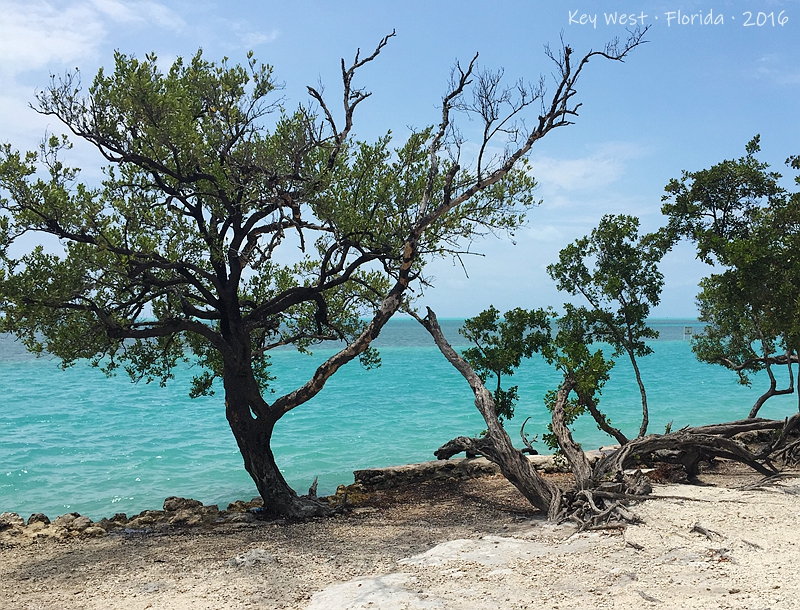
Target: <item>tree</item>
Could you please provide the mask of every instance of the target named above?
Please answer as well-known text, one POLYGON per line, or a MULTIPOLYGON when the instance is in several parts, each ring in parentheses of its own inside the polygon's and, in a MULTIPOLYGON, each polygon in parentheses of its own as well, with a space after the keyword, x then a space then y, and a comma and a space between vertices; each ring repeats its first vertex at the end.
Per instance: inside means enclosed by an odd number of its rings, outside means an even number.
POLYGON ((793 364, 797 363, 800 346, 800 330, 797 323, 797 304, 800 298, 800 271, 795 254, 800 243, 800 200, 797 194, 789 195, 779 184, 780 174, 769 171, 769 166, 755 158, 761 147, 758 135, 746 145, 746 155, 738 160, 726 160, 706 170, 687 172, 667 185, 662 211, 669 217, 666 231, 673 241, 685 236, 696 243, 700 260, 724 269, 701 280, 701 290, 697 298, 701 321, 706 322, 705 330, 694 337, 693 350, 701 361, 722 365, 738 374, 740 383, 750 386, 752 373, 765 369, 770 387, 756 400, 748 416, 754 418, 769 397, 794 393, 793 364), (774 366, 787 366, 788 383, 784 389, 778 389, 774 366))
POLYGON ((658 264, 665 254, 664 240, 655 234, 638 235, 639 222, 637 218, 625 215, 605 215, 590 236, 584 236, 560 251, 558 263, 548 266, 549 275, 556 281, 558 289, 573 295, 581 294, 592 307, 586 313, 591 331, 587 339, 609 343, 614 349, 614 357, 627 354, 631 362, 640 393, 642 406, 642 421, 638 435, 639 439, 646 434, 649 418, 646 392, 637 359, 652 354, 652 349, 643 340, 657 338, 658 333, 647 326, 646 320, 651 308, 659 303, 663 280, 658 264))
MULTIPOLYGON (((587 412, 591 414, 599 429, 615 439, 623 446, 629 439, 618 429, 612 426, 607 416, 599 410, 599 397, 615 361, 605 358, 602 349, 589 349, 598 333, 596 319, 588 309, 564 303, 564 315, 555 319, 556 333, 542 349, 541 353, 547 362, 561 373, 563 380, 558 389, 549 391, 545 397, 545 403, 549 411, 553 414, 558 403, 559 393, 568 389, 564 402, 559 407, 563 412, 556 415, 553 421, 558 425, 564 425, 563 437, 577 418, 587 412), (568 396, 572 393, 576 394, 574 401, 568 396)), ((556 450, 562 450, 559 438, 551 423, 544 438, 550 448, 556 450)))
POLYGON ((249 57, 246 66, 210 63, 199 53, 187 63, 179 58, 165 75, 152 54, 142 61, 117 53, 112 74, 101 70, 85 93, 77 71, 55 80, 38 96, 38 112, 58 118, 75 136, 93 145, 108 162, 101 187, 77 183, 78 172, 60 160, 68 140, 50 137, 38 152, 20 153, 5 144, 0 152, 0 287, 1 331, 15 333, 31 351, 53 353, 67 366, 85 357, 111 375, 121 366, 135 380, 168 382, 177 363, 191 358, 203 368, 192 384, 192 396, 212 393, 219 378, 224 389, 227 420, 268 513, 298 517, 327 513, 330 509, 312 495, 300 496, 286 484, 269 447, 274 427, 282 416, 315 396, 340 367, 358 357, 368 366, 377 363, 370 345, 391 316, 413 296, 412 287, 424 285, 423 267, 430 258, 463 254, 463 244, 488 231, 514 231, 534 201, 525 159, 534 144, 554 129, 570 124, 579 106, 573 101, 577 79, 593 56, 621 60, 642 40, 639 30, 623 45, 613 43, 576 61, 569 46, 548 55, 556 63, 555 87, 549 92, 544 84, 504 86, 498 73, 478 70, 475 57, 465 69, 456 63, 437 126, 412 132, 404 143, 393 149, 389 133, 373 143, 357 141, 352 134, 355 110, 370 94, 354 85, 357 70, 377 57, 393 34, 383 39, 372 54, 342 65, 343 106, 337 114, 317 89, 308 88, 312 103, 289 113, 276 96, 270 68, 249 57), (293 344, 303 351, 329 338, 345 341, 345 347, 318 366, 306 384, 268 401, 270 386, 269 350, 293 344), (483 130, 472 164, 461 161, 462 138, 453 120, 457 111, 478 119, 483 130), (41 247, 15 255, 18 239, 26 234, 56 236, 64 250, 53 255, 41 247), (290 264, 282 252, 299 246, 303 258, 290 264), (525 110, 538 106, 539 114, 528 128, 523 121, 525 110), (491 157, 495 145, 504 146, 504 153, 491 157))
MULTIPOLYGON (((771 478, 784 465, 800 462, 800 413, 783 421, 759 419, 752 415, 749 419, 646 436, 642 428, 639 438, 628 440, 598 409, 600 395, 614 362, 605 358, 601 349, 591 350, 590 345, 601 338, 613 343, 616 357, 625 349, 636 363, 649 331, 644 324, 650 305, 657 303, 663 280, 656 266, 677 232, 673 226, 658 234, 637 237, 638 221, 630 217, 605 217, 593 234, 562 250, 559 263, 548 268, 562 288, 586 295, 592 308, 564 304, 565 314, 556 319, 551 309, 528 311, 517 309, 507 313, 508 322, 501 327, 494 307, 467 322, 468 336, 480 345, 491 345, 492 350, 472 348, 460 356, 446 341, 433 311, 418 320, 430 332, 443 355, 466 379, 474 393, 476 406, 487 424, 487 432, 478 438, 457 437, 434 452, 439 459, 448 459, 459 452, 479 453, 498 465, 501 472, 531 503, 555 521, 573 520, 583 529, 612 521, 635 523, 638 519, 625 505, 650 494, 651 486, 644 476, 625 476, 624 469, 644 461, 671 460, 681 465, 690 478, 698 474, 700 461, 718 457, 738 461, 771 478), (518 354, 529 358, 534 353, 540 354, 563 375, 558 388, 547 393, 544 400, 552 416, 546 441, 564 456, 576 480, 573 487, 564 492, 541 476, 519 450, 514 448, 500 421, 501 405, 507 394, 486 390, 487 370, 508 375, 519 365, 518 354), (569 428, 577 417, 590 411, 600 429, 617 438, 621 446, 592 465, 569 428), (748 447, 737 434, 758 432, 761 440, 756 448, 748 447), (595 272, 590 272, 584 261, 586 256, 595 256, 595 272), (620 309, 613 312, 607 303, 615 301, 620 309)), ((776 226, 792 237, 784 243, 796 244, 792 221, 796 216, 793 205, 777 207, 772 221, 755 223, 743 235, 749 239, 777 239, 776 226)), ((793 293, 787 289, 789 267, 771 266, 760 269, 778 275, 767 283, 784 289, 783 297, 793 293)), ((710 301, 723 306, 734 302, 738 294, 733 291, 710 301)), ((741 309, 723 308, 721 315, 734 322, 741 309)), ((647 421, 647 406, 643 400, 643 428, 647 421)), ((777 301, 773 292, 762 285, 762 291, 777 301)), ((799 301, 789 299, 789 309, 799 301)), ((724 251, 731 261, 737 258, 724 251)), ((793 260, 785 255, 778 260, 793 260)))
POLYGON ((599 527, 608 522, 637 523, 639 518, 626 507, 631 501, 644 500, 653 488, 641 472, 631 476, 623 474, 625 469, 637 464, 642 457, 652 461, 658 455, 671 457, 682 465, 690 477, 697 474, 699 461, 719 457, 743 463, 771 479, 779 472, 779 464, 794 464, 800 460, 800 412, 784 421, 751 419, 694 428, 688 427, 661 435, 654 434, 631 440, 592 465, 569 429, 569 423, 582 409, 597 405, 597 399, 613 363, 605 359, 599 349, 593 353, 588 349, 586 318, 579 314, 565 316, 559 320, 560 331, 553 338, 549 332, 551 325, 547 319, 523 331, 536 339, 533 351, 541 354, 562 372, 563 380, 557 391, 548 393, 546 400, 551 408, 551 429, 555 442, 569 464, 575 479, 574 487, 564 491, 543 477, 521 451, 515 448, 500 421, 493 397, 468 361, 455 351, 444 336, 434 312, 428 308, 425 318, 411 312, 429 332, 444 356, 468 382, 475 396, 475 404, 487 425, 486 434, 475 438, 457 437, 436 451, 438 459, 447 459, 463 451, 481 454, 498 465, 501 472, 534 507, 547 514, 550 521, 576 521, 581 529, 599 527), (748 432, 773 433, 771 440, 754 451, 733 436, 748 432))
POLYGON ((462 355, 476 372, 484 385, 491 376, 495 378, 493 398, 500 423, 513 417, 518 394, 518 386, 511 386, 507 389, 502 389, 502 376, 511 377, 520 365, 523 358, 530 358, 543 342, 545 331, 549 336, 550 315, 544 310, 527 311, 518 307, 506 312, 501 319, 497 309, 492 306, 475 317, 466 320, 458 332, 475 346, 462 351, 462 355))

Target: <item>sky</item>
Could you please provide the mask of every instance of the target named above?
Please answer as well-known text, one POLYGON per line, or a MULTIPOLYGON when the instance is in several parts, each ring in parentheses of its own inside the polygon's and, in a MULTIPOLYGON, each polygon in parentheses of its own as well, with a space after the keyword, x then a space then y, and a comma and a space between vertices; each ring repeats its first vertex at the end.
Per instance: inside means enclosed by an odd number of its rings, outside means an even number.
MULTIPOLYGON (((638 215, 644 230, 654 230, 664 223, 660 210, 664 186, 684 170, 694 171, 743 154, 745 145, 755 134, 761 134, 762 158, 785 175, 788 187, 796 174, 783 164, 788 155, 800 154, 800 61, 800 1, 649 1, 502 1, 442 0, 254 2, 79 0, 45 2, 0 0, 0 140, 20 149, 33 149, 45 133, 63 133, 62 125, 31 110, 36 91, 46 87, 50 77, 78 67, 87 85, 101 66, 112 67, 114 50, 140 57, 154 51, 166 69, 177 56, 191 57, 200 47, 207 59, 244 62, 248 51, 274 67, 274 77, 283 84, 287 107, 307 101, 306 86, 322 83, 328 96, 339 97, 341 57, 351 60, 356 50, 371 51, 382 37, 395 29, 396 34, 377 60, 360 71, 357 84, 373 93, 356 114, 354 132, 360 138, 371 140, 391 130, 400 141, 414 128, 436 123, 452 66, 458 61, 465 65, 477 51, 481 67, 503 70, 510 83, 520 78, 535 83, 543 74, 552 86, 552 64, 543 53, 546 43, 556 48, 562 39, 581 55, 617 37, 625 38, 631 21, 650 26, 644 45, 634 50, 625 63, 593 59, 577 85, 577 99, 582 105, 574 124, 554 131, 535 145, 530 158, 542 205, 530 212, 527 226, 510 239, 489 237, 472 248, 484 255, 466 258, 466 270, 449 260, 432 262, 426 273, 436 281, 421 299, 442 317, 472 316, 493 303, 497 308, 557 306, 565 300, 545 271, 563 246, 591 231, 605 213, 638 215)), ((681 244, 662 261, 666 284, 655 317, 694 317, 698 280, 713 270, 696 260, 691 244, 681 244)), ((88 146, 75 146, 68 164, 84 168, 83 180, 98 179, 101 160, 88 146)), ((462 120, 462 132, 469 137, 477 126, 462 120)))

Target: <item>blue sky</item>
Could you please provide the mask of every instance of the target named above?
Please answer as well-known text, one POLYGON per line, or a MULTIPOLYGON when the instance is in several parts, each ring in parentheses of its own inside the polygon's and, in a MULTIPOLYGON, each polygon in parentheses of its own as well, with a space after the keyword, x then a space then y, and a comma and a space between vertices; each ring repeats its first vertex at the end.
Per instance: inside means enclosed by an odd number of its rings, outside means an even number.
MULTIPOLYGON (((79 66, 87 84, 100 66, 110 66, 114 49, 141 57, 154 50, 166 67, 176 56, 190 56, 201 46, 207 58, 243 61, 251 48, 259 60, 272 64, 290 106, 305 100, 305 87, 322 81, 329 95, 339 97, 339 58, 351 59, 357 47, 370 51, 381 37, 396 28, 397 34, 377 60, 361 72, 359 84, 374 92, 356 116, 356 135, 369 140, 391 130, 401 139, 409 128, 437 122, 438 106, 454 61, 467 62, 478 51, 482 67, 503 68, 508 78, 534 81, 552 71, 543 44, 558 45, 560 36, 579 53, 602 47, 610 38, 627 35, 624 26, 605 23, 614 14, 634 15, 650 27, 647 44, 635 50, 625 64, 592 60, 577 88, 582 110, 574 125, 554 131, 535 146, 531 159, 543 205, 529 214, 529 226, 517 235, 516 244, 491 238, 476 245, 486 256, 467 259, 468 277, 449 261, 434 262, 427 271, 437 279, 422 301, 443 317, 471 316, 492 303, 500 309, 560 304, 563 300, 544 270, 563 246, 590 231, 604 213, 636 214, 647 231, 659 227, 661 198, 665 184, 683 170, 695 170, 743 154, 745 144, 756 132, 762 135, 762 157, 789 178, 794 176, 782 165, 787 156, 800 153, 800 124, 796 118, 800 99, 800 1, 699 2, 527 1, 493 3, 445 0, 378 2, 207 2, 89 0, 52 2, 0 0, 0 139, 22 148, 33 148, 46 130, 60 134, 61 126, 27 108, 37 89, 46 86, 50 75, 79 66), (698 23, 711 18, 717 25, 698 23)), ((695 260, 691 246, 680 246, 663 262, 666 284, 658 317, 694 316, 696 283, 709 269, 695 260)), ((90 149, 77 146, 71 163, 85 168, 84 179, 91 180, 100 161, 90 149)), ((468 137, 477 125, 464 122, 461 129, 468 137)))

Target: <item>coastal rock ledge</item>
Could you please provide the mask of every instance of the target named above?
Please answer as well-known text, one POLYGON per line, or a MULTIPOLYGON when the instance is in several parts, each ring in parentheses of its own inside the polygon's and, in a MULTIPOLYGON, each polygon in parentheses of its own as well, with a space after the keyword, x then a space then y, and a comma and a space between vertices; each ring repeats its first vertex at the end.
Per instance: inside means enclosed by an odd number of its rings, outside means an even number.
MULTIPOLYGON (((239 500, 228 505, 226 510, 220 510, 217 505, 205 505, 197 500, 172 496, 165 499, 162 510, 146 510, 129 518, 125 513, 119 513, 96 522, 76 512, 61 515, 52 521, 42 513, 33 513, 26 522, 18 513, 6 512, 0 514, 0 542, 25 544, 43 538, 65 540, 78 537, 87 538, 111 535, 143 535, 163 532, 186 527, 212 527, 227 524, 244 527, 258 520, 263 502, 259 496, 247 502, 239 500)), ((499 474, 499 467, 485 458, 457 458, 390 467, 358 470, 354 472, 355 483, 347 486, 340 485, 335 495, 324 498, 333 506, 356 506, 370 502, 375 492, 440 479, 453 479, 462 480, 499 474)), ((528 457, 538 469, 548 472, 562 471, 561 465, 551 456, 532 455, 528 457)), ((602 455, 602 451, 593 451, 586 454, 591 463, 602 455)))
POLYGON ((122 512, 94 523, 90 518, 75 512, 63 514, 52 521, 42 513, 33 513, 26 522, 18 513, 6 512, 0 514, 0 541, 10 543, 25 543, 44 538, 63 540, 79 537, 86 538, 110 535, 140 535, 162 532, 182 527, 211 526, 222 524, 240 524, 256 522, 256 517, 251 510, 262 505, 261 498, 255 498, 248 502, 238 501, 229 505, 227 510, 221 511, 217 505, 205 505, 197 500, 169 496, 164 503, 163 510, 146 510, 129 518, 122 512))

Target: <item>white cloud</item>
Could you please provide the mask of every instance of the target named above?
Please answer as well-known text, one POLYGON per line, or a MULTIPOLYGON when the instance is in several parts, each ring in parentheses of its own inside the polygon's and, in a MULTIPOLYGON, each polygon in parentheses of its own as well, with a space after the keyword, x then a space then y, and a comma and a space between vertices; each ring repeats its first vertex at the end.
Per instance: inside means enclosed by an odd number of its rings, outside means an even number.
POLYGON ((96 12, 88 4, 77 4, 64 8, 57 8, 46 2, 35 2, 21 3, 0 1, 0 72, 13 76, 28 70, 38 69, 54 62, 61 66, 92 55, 105 35, 105 29, 96 12))
POLYGON ((274 29, 269 32, 242 31, 237 34, 243 47, 250 49, 259 45, 272 42, 278 38, 281 33, 277 30, 274 29))
POLYGON ((626 143, 609 143, 602 146, 595 152, 588 156, 574 159, 562 159, 540 156, 531 157, 531 172, 543 189, 549 191, 583 191, 607 186, 620 179, 625 172, 626 161, 639 157, 644 153, 640 147, 626 143))
POLYGON ((182 17, 164 5, 152 1, 134 2, 122 2, 118 0, 92 0, 91 4, 102 14, 119 23, 138 23, 151 24, 167 30, 179 31, 183 29, 186 24, 182 17))
POLYGON ((166 6, 149 0, 141 2, 121 2, 117 0, 99 0, 81 1, 58 6, 50 2, 39 0, 24 3, 6 0, 0 0, 0 73, 13 77, 27 71, 52 66, 62 67, 70 66, 80 60, 95 57, 108 35, 109 26, 116 24, 139 24, 175 31, 181 31, 186 25, 182 18, 166 6))
POLYGON ((780 85, 795 85, 800 83, 800 72, 793 61, 789 61, 787 57, 781 54, 773 54, 763 56, 752 65, 746 73, 751 77, 761 80, 768 80, 780 85))
POLYGON ((547 243, 554 243, 559 244, 563 243, 565 239, 563 231, 551 224, 532 224, 522 233, 526 239, 534 242, 547 243))

